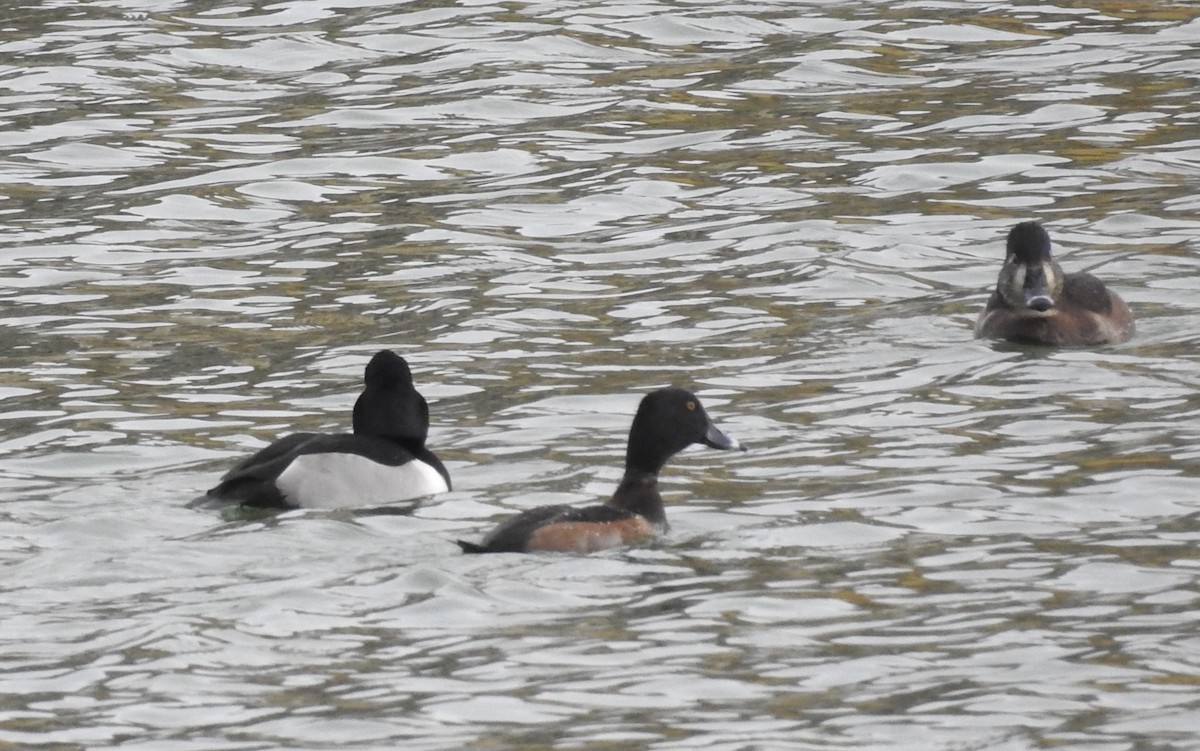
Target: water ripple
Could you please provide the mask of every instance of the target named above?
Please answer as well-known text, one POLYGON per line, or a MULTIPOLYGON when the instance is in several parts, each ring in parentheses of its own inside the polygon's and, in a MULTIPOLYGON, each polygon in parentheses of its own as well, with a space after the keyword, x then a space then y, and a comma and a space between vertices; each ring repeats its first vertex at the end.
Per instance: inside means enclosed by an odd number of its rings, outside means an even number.
POLYGON ((350 0, 244 7, 126 1, 114 4, 35 4, 11 13, 0 36, 0 297, 3 548, 7 706, 0 714, 0 744, 103 748, 639 746, 652 749, 1186 747, 1194 738, 1197 505, 1196 242, 1196 10, 1185 5, 1077 7, 774 2, 404 6, 350 0), (431 443, 451 468, 457 489, 402 517, 303 512, 234 522, 181 508, 239 456, 290 430, 346 430, 364 361, 383 346, 404 353, 433 409, 431 443), (616 483, 636 395, 671 381, 696 387, 715 419, 752 449, 741 457, 698 449, 682 452, 662 476, 673 531, 653 545, 588 557, 461 557, 453 544, 522 507, 604 498, 616 483), (1130 343, 1092 351, 1044 351, 972 340, 970 328, 1000 265, 1007 227, 1029 217, 1047 223, 1063 266, 1101 275, 1135 307, 1140 332, 1130 343))

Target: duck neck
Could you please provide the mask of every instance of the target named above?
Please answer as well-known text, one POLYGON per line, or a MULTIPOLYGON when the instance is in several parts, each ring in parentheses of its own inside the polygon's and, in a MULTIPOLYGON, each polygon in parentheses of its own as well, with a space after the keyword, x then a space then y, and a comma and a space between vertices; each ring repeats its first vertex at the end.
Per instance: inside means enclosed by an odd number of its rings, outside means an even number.
POLYGON ((608 505, 638 514, 654 524, 665 528, 667 524, 662 499, 658 491, 657 483, 658 477, 657 473, 639 469, 627 469, 623 478, 608 505))

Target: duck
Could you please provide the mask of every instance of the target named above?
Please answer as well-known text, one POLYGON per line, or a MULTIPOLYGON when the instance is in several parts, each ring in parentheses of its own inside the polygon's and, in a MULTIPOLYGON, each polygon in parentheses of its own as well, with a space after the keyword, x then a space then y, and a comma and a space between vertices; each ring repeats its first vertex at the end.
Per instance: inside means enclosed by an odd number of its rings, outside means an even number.
POLYGON ((446 492, 452 487, 448 469, 425 445, 429 423, 429 407, 416 388, 406 359, 387 349, 374 353, 364 370, 364 388, 353 407, 351 434, 299 433, 287 435, 233 466, 214 487, 190 504, 194 506, 233 505, 278 509, 317 508, 325 509, 380 506, 446 492))
POLYGON ((1133 336, 1135 328, 1133 316, 1128 306, 1118 294, 1110 290, 1097 277, 1085 272, 1065 273, 1052 257, 1050 239, 1046 230, 1034 220, 1016 224, 1007 235, 1007 256, 1001 269, 996 287, 976 322, 975 338, 1003 339, 1017 343, 1059 346, 1085 346, 1122 343, 1133 336))
POLYGON ((506 552, 527 553, 541 551, 587 553, 642 541, 666 532, 668 528, 663 501, 658 489, 658 475, 669 458, 690 445, 699 443, 715 449, 746 451, 745 447, 715 426, 697 397, 687 389, 668 387, 651 392, 643 397, 636 412, 628 438, 624 475, 612 497, 603 504, 581 507, 554 505, 530 509, 502 522, 479 543, 456 540, 463 552, 473 554, 506 552))

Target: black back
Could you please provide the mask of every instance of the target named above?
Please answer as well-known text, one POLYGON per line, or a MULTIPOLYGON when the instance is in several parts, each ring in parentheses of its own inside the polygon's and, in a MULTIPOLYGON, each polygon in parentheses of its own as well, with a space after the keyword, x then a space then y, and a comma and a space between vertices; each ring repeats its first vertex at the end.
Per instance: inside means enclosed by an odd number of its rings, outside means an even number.
POLYGON ((1065 275, 1063 293, 1064 298, 1086 310, 1107 315, 1112 311, 1112 298, 1106 286, 1097 277, 1085 272, 1076 272, 1065 275))

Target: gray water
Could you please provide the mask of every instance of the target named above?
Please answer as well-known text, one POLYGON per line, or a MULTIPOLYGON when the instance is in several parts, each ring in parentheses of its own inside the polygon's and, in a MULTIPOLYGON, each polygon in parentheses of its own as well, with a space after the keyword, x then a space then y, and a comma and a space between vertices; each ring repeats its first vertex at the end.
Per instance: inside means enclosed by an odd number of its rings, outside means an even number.
POLYGON ((1200 256, 1200 6, 1187 2, 1053 0, 1025 6, 985 2, 385 2, 341 0, 247 3, 33 0, 0 8, 0 488, 0 748, 205 750, 286 749, 1167 749, 1200 749, 1200 396, 1200 256), (290 430, 345 430, 367 357, 384 347, 405 355, 434 411, 430 442, 450 467, 456 488, 406 517, 306 511, 241 521, 183 508, 239 457, 290 430), (602 500, 618 480, 627 425, 640 394, 670 382, 696 388, 719 426, 751 447, 744 455, 690 448, 663 473, 672 533, 651 545, 594 555, 462 556, 454 545, 523 507, 602 500), (1057 351, 973 341, 970 327, 996 276, 1008 227, 1031 217, 1046 223, 1064 267, 1099 274, 1134 307, 1139 335, 1123 346, 1057 351))

